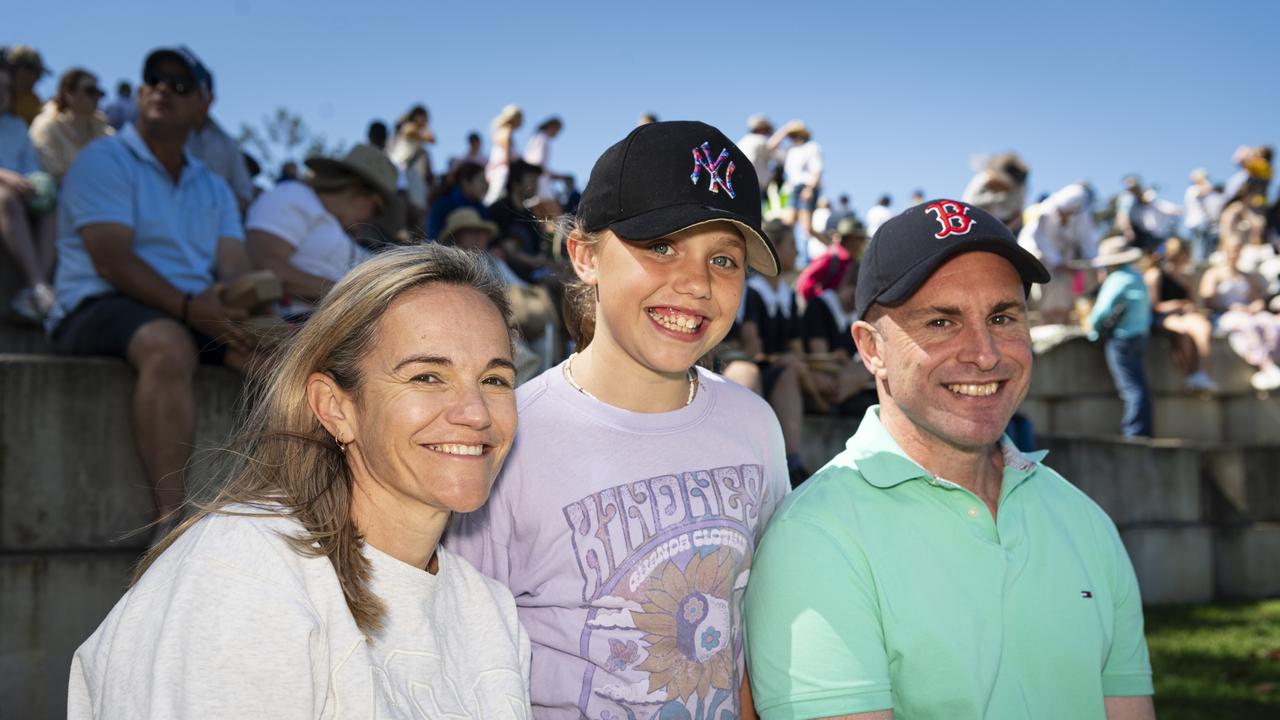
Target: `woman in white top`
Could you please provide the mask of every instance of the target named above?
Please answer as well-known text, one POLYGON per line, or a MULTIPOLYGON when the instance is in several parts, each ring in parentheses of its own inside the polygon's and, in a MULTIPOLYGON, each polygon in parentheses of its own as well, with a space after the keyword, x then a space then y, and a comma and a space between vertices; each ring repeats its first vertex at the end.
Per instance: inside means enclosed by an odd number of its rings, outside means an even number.
POLYGON ((820 187, 824 168, 821 147, 813 140, 811 131, 803 121, 792 120, 776 132, 769 142, 770 148, 777 148, 784 139, 792 141, 784 156, 783 165, 786 185, 789 189, 791 207, 795 209, 797 222, 806 237, 797 239, 799 266, 807 264, 810 258, 808 251, 808 238, 815 236, 812 218, 820 192, 820 187))
POLYGON ((1227 333, 1232 349, 1248 363, 1260 369, 1251 377, 1251 384, 1258 390, 1273 390, 1280 387, 1280 317, 1267 310, 1262 281, 1256 274, 1242 272, 1239 266, 1244 243, 1238 236, 1223 235, 1221 252, 1214 255, 1214 262, 1202 275, 1199 289, 1200 297, 1210 312, 1216 329, 1227 333))
POLYGON ((511 162, 520 157, 514 141, 514 132, 523 125, 523 113, 521 107, 512 103, 503 108, 492 124, 491 146, 489 158, 486 168, 486 175, 489 185, 489 191, 485 198, 485 204, 490 205, 497 200, 505 189, 508 169, 511 162))
POLYGON ((353 271, 325 300, 264 377, 240 441, 228 454, 228 480, 212 503, 199 509, 143 557, 132 586, 72 659, 68 705, 69 718, 528 718, 529 641, 517 619, 511 592, 437 544, 451 514, 482 507, 513 440, 516 418, 509 311, 502 282, 479 256, 435 244, 386 251, 353 271))
POLYGON ((396 121, 395 135, 387 152, 391 159, 403 173, 407 198, 415 215, 420 215, 426 211, 430 193, 435 183, 430 156, 427 145, 435 143, 435 136, 429 125, 429 113, 424 105, 415 105, 396 121))
POLYGON ((314 304, 353 268, 368 257, 368 252, 348 234, 357 226, 371 222, 395 196, 397 170, 385 155, 371 145, 356 145, 343 159, 311 158, 306 161, 312 173, 304 182, 284 182, 258 197, 248 210, 246 221, 246 243, 251 261, 256 268, 271 270, 281 278, 286 297, 281 303, 282 315, 302 316, 310 312, 314 304))
MULTIPOLYGON (((572 181, 573 176, 553 171, 550 166, 551 142, 559 135, 563 128, 563 121, 557 116, 552 116, 537 126, 534 136, 530 139, 523 156, 524 161, 542 168, 542 174, 539 179, 537 195, 539 202, 556 202, 557 196, 554 187, 555 181, 572 181)), ((559 213, 558 204, 555 210, 559 213)))

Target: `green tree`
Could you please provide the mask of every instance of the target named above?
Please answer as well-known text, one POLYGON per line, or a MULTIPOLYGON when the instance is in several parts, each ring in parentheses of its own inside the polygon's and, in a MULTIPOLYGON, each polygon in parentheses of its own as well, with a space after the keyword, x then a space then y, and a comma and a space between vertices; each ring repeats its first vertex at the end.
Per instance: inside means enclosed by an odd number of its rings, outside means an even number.
POLYGON ((259 158, 263 167, 273 169, 288 161, 298 161, 317 155, 338 156, 346 152, 345 144, 339 141, 330 142, 324 134, 315 132, 310 128, 300 115, 284 107, 278 107, 272 116, 264 116, 258 125, 241 124, 238 138, 241 145, 259 158))

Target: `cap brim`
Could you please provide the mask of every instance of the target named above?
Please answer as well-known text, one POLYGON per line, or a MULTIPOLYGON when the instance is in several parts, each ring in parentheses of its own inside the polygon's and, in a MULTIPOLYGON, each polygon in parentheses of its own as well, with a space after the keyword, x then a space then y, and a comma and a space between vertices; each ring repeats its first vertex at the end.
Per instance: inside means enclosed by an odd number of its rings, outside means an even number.
POLYGON ((195 69, 188 58, 174 50, 166 48, 162 48, 152 52, 145 58, 143 66, 144 70, 156 63, 165 60, 172 60, 182 65, 187 68, 188 72, 195 74, 195 69))
POLYGON ((457 232, 467 230, 481 230, 486 232, 493 238, 497 237, 499 230, 497 223, 486 221, 482 221, 479 223, 471 223, 463 224, 452 227, 447 226, 441 230, 440 237, 447 237, 457 232))
POLYGON ((1088 262, 1088 266, 1094 268, 1100 268, 1109 267, 1127 264, 1140 260, 1143 256, 1143 251, 1138 248, 1129 248, 1120 252, 1111 255, 1099 256, 1088 262))
POLYGON ((973 240, 954 244, 945 252, 931 257, 915 266, 868 303, 894 306, 906 301, 947 261, 961 254, 972 252, 989 252, 1000 256, 1011 262, 1026 287, 1033 283, 1047 284, 1052 276, 1036 257, 1020 246, 1006 240, 977 238, 973 240))
POLYGON ((304 160, 306 166, 317 172, 331 171, 353 175, 359 178, 380 194, 386 204, 392 203, 395 197, 395 189, 386 187, 382 182, 362 169, 335 159, 320 157, 315 157, 304 160))
POLYGON ((765 275, 774 276, 778 274, 780 266, 776 250, 760 227, 741 215, 721 209, 698 204, 687 204, 664 207, 610 224, 608 228, 624 240, 645 241, 660 238, 705 223, 717 221, 729 221, 739 228, 746 243, 748 266, 765 275))

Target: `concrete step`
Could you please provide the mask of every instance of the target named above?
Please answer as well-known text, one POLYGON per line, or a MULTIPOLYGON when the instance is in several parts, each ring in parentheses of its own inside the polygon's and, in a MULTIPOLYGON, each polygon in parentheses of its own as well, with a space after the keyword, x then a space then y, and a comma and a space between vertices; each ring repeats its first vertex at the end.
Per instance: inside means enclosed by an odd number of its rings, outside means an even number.
POLYGON ((1206 497, 1208 517, 1215 523, 1232 526, 1253 523, 1280 523, 1280 447, 1239 447, 1208 450, 1204 456, 1202 470, 1208 484, 1206 497))
MULTIPOLYGON (((1029 398, 1039 399, 1090 396, 1114 396, 1115 389, 1106 365, 1101 344, 1078 337, 1063 342, 1035 356, 1029 398)), ((1219 386, 1218 394, 1227 396, 1253 393, 1249 380, 1255 370, 1237 356, 1224 338, 1214 338, 1206 370, 1219 386)), ((1157 333, 1152 336, 1148 351, 1147 374, 1152 393, 1159 395, 1183 395, 1185 377, 1172 362, 1172 344, 1167 334, 1157 333)))
MULTIPOLYGON (((134 379, 133 371, 119 359, 0 354, 0 393, 4 410, 0 417, 0 552, 47 550, 97 550, 110 547, 143 548, 148 534, 122 537, 151 521, 152 504, 150 489, 137 454, 130 421, 130 402, 134 379)), ((226 442, 243 384, 240 376, 224 368, 200 367, 196 379, 197 409, 195 452, 187 480, 189 489, 211 483, 211 450, 226 442)))
POLYGON ((1086 493, 1121 527, 1143 523, 1199 523, 1208 521, 1202 484, 1201 448, 1183 442, 1163 440, 1148 441, 1122 438, 1102 439, 1043 436, 1039 438, 1041 448, 1050 451, 1044 462, 1086 493))
POLYGON ((1215 569, 1215 595, 1220 598, 1242 599, 1280 598, 1280 525, 1273 523, 1260 523, 1246 526, 1216 529, 1214 553, 1215 569))
MULTIPOLYGON (((1250 390, 1248 394, 1218 395, 1157 394, 1153 398, 1153 423, 1156 437, 1211 443, 1238 445, 1280 444, 1280 394, 1260 393, 1250 390)), ((1032 421, 1038 434, 1061 435, 1119 435, 1123 406, 1113 390, 1110 395, 1091 395, 1027 398, 1019 410, 1032 421)))
POLYGON ((1213 528, 1203 524, 1153 524, 1120 529, 1120 534, 1134 568, 1144 604, 1151 605, 1174 604, 1204 604, 1214 599, 1215 585, 1215 548, 1213 528))
POLYGON ((4 717, 42 719, 65 718, 68 673, 74 652, 93 632, 126 589, 137 554, 128 550, 115 552, 14 554, 0 553, 0 608, 5 630, 0 636, 0 708, 4 717))
POLYGON ((1280 475, 1275 469, 1280 458, 1280 447, 1233 447, 1169 440, 1047 436, 1039 439, 1050 454, 1045 461, 1093 498, 1115 521, 1132 559, 1145 602, 1150 604, 1207 602, 1214 599, 1280 597, 1280 489, 1280 475))
MULTIPOLYGON (((48 354, 52 352, 43 330, 38 326, 24 323, 11 319, 0 320, 0 354, 48 354)), ((5 309, 9 308, 6 301, 5 309)))

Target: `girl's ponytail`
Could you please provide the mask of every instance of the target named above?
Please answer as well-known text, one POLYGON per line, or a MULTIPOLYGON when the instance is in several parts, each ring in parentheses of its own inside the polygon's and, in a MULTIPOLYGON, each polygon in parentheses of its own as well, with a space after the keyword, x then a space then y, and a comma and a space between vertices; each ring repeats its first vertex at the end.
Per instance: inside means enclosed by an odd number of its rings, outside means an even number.
MULTIPOLYGON (((596 288, 576 279, 565 283, 561 309, 566 329, 578 350, 585 348, 593 340, 596 324, 596 307, 597 297, 596 288)), ((583 223, 580 218, 565 216, 559 221, 559 236, 565 240, 562 246, 567 254, 567 240, 572 237, 579 243, 589 245, 598 244, 606 231, 590 232, 582 229, 583 223)))

